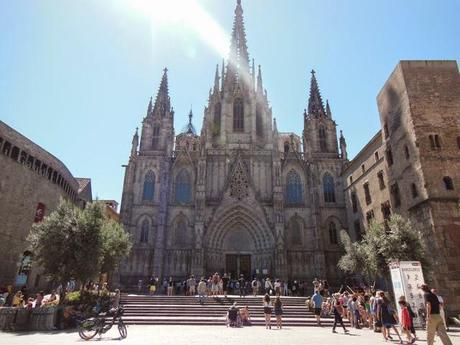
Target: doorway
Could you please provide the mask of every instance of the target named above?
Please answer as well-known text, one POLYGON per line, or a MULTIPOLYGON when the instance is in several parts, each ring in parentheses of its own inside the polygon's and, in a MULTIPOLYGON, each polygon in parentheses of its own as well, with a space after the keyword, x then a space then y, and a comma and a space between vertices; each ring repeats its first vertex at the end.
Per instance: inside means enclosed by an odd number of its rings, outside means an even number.
POLYGON ((251 278, 251 255, 245 254, 226 254, 226 272, 230 274, 232 279, 237 279, 242 273, 246 280, 251 278))

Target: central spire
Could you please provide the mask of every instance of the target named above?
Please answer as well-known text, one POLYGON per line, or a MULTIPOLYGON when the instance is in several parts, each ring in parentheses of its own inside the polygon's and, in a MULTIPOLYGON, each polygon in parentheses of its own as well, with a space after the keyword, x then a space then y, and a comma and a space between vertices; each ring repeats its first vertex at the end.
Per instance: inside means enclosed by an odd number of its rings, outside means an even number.
POLYGON ((228 73, 233 81, 237 83, 245 74, 249 74, 249 55, 247 45, 243 14, 243 10, 241 4, 241 0, 237 0, 237 5, 235 9, 235 16, 233 25, 228 66, 228 73))
POLYGON ((165 116, 166 112, 170 110, 171 106, 170 105, 170 101, 168 83, 168 78, 167 74, 168 70, 166 67, 163 71, 163 75, 153 108, 153 114, 158 115, 162 117, 165 116))
POLYGON ((322 99, 316 78, 314 69, 311 72, 312 75, 311 80, 310 92, 308 104, 308 115, 322 116, 326 115, 322 99))

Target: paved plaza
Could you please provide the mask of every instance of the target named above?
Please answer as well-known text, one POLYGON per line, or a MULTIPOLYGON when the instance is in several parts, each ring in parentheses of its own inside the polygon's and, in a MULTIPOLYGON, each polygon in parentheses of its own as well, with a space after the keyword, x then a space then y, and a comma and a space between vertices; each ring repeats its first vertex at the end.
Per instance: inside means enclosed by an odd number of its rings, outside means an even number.
MULTIPOLYGON (((340 331, 336 334, 332 334, 330 328, 303 327, 290 327, 280 330, 275 329, 267 330, 263 327, 229 328, 217 326, 129 326, 127 339, 119 340, 118 330, 114 328, 99 339, 91 340, 86 343, 109 344, 117 343, 143 345, 141 344, 170 345, 234 344, 243 345, 263 344, 278 345, 303 345, 307 344, 326 345, 397 344, 397 341, 389 342, 384 342, 382 335, 366 330, 356 330, 352 329, 350 335, 345 335, 340 331)), ((0 333, 0 345, 48 345, 81 344, 85 343, 74 330, 67 332, 41 333, 0 333)), ((460 329, 448 333, 454 345, 460 345, 460 329)), ((426 344, 426 333, 419 330, 418 335, 420 339, 416 344, 426 344)), ((435 344, 442 344, 438 338, 435 344)))

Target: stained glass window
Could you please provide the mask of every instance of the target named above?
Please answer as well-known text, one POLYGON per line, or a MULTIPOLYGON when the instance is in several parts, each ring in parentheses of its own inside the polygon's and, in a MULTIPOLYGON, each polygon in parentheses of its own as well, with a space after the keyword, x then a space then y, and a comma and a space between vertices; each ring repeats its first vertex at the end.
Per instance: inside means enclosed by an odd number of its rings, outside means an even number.
POLYGON ((296 171, 292 170, 288 173, 286 181, 286 199, 288 204, 298 204, 302 203, 302 187, 301 180, 299 175, 296 171))
POLYGON ((146 243, 148 242, 149 230, 149 222, 146 220, 145 219, 142 223, 141 228, 140 242, 142 243, 146 243))
POLYGON ((240 132, 244 131, 244 105, 242 99, 238 98, 234 100, 233 107, 233 130, 236 132, 240 132))
POLYGON ((323 183, 324 199, 326 203, 332 203, 336 201, 335 196, 335 191, 334 180, 332 176, 330 174, 326 173, 323 178, 323 183))
POLYGON ((153 201, 154 199, 155 180, 155 176, 154 172, 150 170, 151 171, 148 171, 146 175, 145 174, 143 189, 143 200, 146 201, 153 201))
POLYGON ((187 170, 186 171, 185 169, 180 171, 176 177, 175 184, 175 198, 176 202, 181 203, 189 203, 191 200, 191 187, 190 176, 187 170))
POLYGON ((338 244, 337 230, 336 225, 334 222, 330 222, 329 227, 329 233, 330 243, 333 244, 338 244))

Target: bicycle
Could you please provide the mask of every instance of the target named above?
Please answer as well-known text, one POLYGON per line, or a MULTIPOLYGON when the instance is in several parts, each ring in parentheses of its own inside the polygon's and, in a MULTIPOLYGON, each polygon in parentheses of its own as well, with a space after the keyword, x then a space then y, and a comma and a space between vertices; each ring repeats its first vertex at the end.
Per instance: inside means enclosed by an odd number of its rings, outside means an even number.
POLYGON ((88 318, 80 322, 78 329, 79 336, 84 340, 89 340, 98 334, 100 336, 105 333, 112 328, 112 327, 117 321, 118 329, 120 335, 123 339, 127 337, 127 327, 123 322, 122 317, 124 310, 122 306, 117 307, 119 308, 114 308, 110 309, 107 313, 99 315, 95 317, 88 318), (110 323, 106 324, 109 317, 112 317, 110 323))

